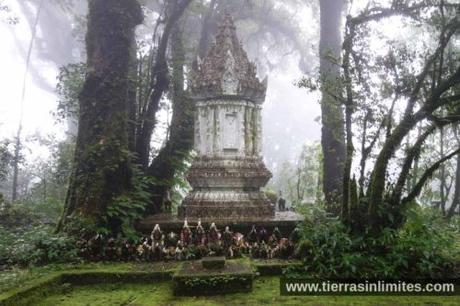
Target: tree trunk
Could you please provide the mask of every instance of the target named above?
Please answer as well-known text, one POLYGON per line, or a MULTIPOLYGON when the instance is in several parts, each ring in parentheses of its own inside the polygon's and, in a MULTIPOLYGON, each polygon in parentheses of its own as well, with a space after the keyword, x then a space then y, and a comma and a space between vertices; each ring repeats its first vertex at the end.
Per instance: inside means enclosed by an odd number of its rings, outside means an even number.
POLYGON ((370 111, 368 110, 364 118, 363 125, 363 131, 361 137, 361 149, 360 170, 360 175, 358 180, 359 190, 359 197, 363 197, 364 195, 364 186, 366 163, 368 157, 366 154, 366 146, 367 134, 368 122, 370 115, 370 111))
POLYGON ((192 147, 193 139, 193 107, 191 103, 187 98, 184 91, 184 70, 185 52, 182 41, 182 34, 180 25, 176 24, 171 34, 172 70, 172 114, 170 130, 170 136, 165 145, 160 151, 149 167, 147 173, 152 176, 157 180, 157 184, 152 187, 151 191, 154 198, 152 206, 148 208, 148 213, 155 213, 161 211, 161 205, 166 193, 174 184, 174 177, 177 171, 181 169, 185 159, 192 147))
POLYGON ((88 27, 86 39, 88 73, 82 90, 79 97, 79 116, 78 133, 75 151, 74 166, 66 199, 65 209, 59 228, 65 223, 68 216, 82 216, 96 222, 100 221, 114 198, 120 195, 129 188, 131 172, 128 133, 129 103, 129 74, 132 63, 132 50, 135 46, 135 27, 142 22, 143 17, 141 8, 136 0, 90 0, 89 4, 88 27))
POLYGON ((400 123, 396 127, 390 136, 385 142, 377 157, 371 176, 371 178, 367 194, 368 194, 369 200, 368 212, 369 224, 372 227, 377 227, 376 229, 383 225, 379 223, 377 210, 381 207, 383 201, 386 179, 387 170, 388 164, 397 149, 401 144, 404 138, 420 119, 413 115, 409 114, 404 116, 400 123))
POLYGON ((454 188, 455 188, 452 202, 447 214, 447 217, 450 218, 454 215, 456 210, 460 203, 460 153, 459 155, 458 153, 456 162, 455 183, 454 188))
MULTIPOLYGON (((343 46, 344 51, 343 68, 343 72, 345 84, 346 99, 345 100, 345 120, 346 142, 346 155, 344 163, 343 176, 343 185, 341 217, 345 222, 350 223, 352 206, 352 202, 356 196, 352 187, 353 184, 351 180, 351 170, 354 150, 352 126, 352 118, 354 110, 354 102, 353 98, 352 81, 350 70, 350 59, 355 30, 353 25, 347 23, 346 28, 346 37, 343 46)), ((357 200, 354 204, 356 204, 357 200)))
MULTIPOLYGON (((456 166, 455 178, 454 189, 454 193, 452 202, 450 207, 447 213, 447 217, 450 218, 454 215, 457 208, 460 204, 460 154, 457 155, 456 166)), ((458 127, 454 125, 453 130, 457 141, 457 145, 460 146, 460 139, 457 131, 458 127)))
MULTIPOLYGON (((414 164, 413 168, 412 177, 410 185, 410 186, 412 190, 415 186, 418 179, 419 173, 419 154, 417 154, 414 159, 414 164)), ((420 124, 419 123, 417 131, 418 135, 417 138, 420 138, 422 134, 422 125, 420 124)))
MULTIPOLYGON (((445 207, 447 199, 446 192, 446 181, 445 164, 442 164, 440 168, 440 207, 443 214, 444 216, 445 214, 445 207)), ((443 158, 445 154, 444 149, 444 130, 441 126, 440 131, 440 136, 439 140, 440 150, 440 158, 443 158)))
POLYGON ((343 110, 341 104, 335 97, 340 96, 339 75, 339 66, 335 61, 339 62, 341 47, 341 27, 342 13, 345 7, 344 1, 340 0, 320 0, 320 43, 319 47, 320 57, 320 69, 322 98, 321 101, 322 123, 322 132, 321 141, 324 160, 323 167, 323 189, 327 210, 337 216, 340 212, 340 205, 342 192, 343 172, 345 157, 344 126, 343 110))
POLYGON ((11 199, 13 203, 17 200, 18 194, 17 190, 18 188, 18 180, 19 170, 20 156, 22 144, 20 139, 21 135, 22 127, 22 123, 19 125, 15 141, 14 153, 12 162, 13 172, 12 193, 12 197, 11 199))
POLYGON ((168 89, 169 85, 168 65, 166 59, 166 52, 171 32, 173 28, 183 14, 191 0, 174 0, 167 3, 168 7, 169 13, 159 44, 154 64, 152 68, 151 77, 150 92, 147 106, 145 110, 141 115, 139 129, 136 142, 137 163, 147 170, 149 162, 151 137, 156 125, 156 114, 159 110, 160 102, 164 92, 168 89))

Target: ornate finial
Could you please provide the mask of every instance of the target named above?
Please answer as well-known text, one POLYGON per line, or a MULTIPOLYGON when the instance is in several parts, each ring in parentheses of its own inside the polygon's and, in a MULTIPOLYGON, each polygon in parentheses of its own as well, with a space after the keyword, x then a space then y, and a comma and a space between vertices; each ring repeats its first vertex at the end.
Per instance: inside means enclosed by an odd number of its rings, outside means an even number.
POLYGON ((256 75, 255 64, 250 62, 243 48, 242 43, 237 37, 236 28, 232 16, 226 12, 219 26, 215 41, 211 46, 209 51, 199 66, 194 72, 192 79, 192 96, 197 100, 213 98, 217 98, 223 96, 237 96, 250 101, 261 103, 265 99, 266 84, 261 82, 256 75))

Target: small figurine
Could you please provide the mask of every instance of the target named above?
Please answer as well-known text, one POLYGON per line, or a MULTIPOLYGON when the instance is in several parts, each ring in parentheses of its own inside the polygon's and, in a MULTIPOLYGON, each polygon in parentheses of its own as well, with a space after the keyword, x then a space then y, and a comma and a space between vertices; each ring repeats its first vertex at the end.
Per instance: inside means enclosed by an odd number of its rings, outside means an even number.
POLYGON ((136 253, 134 254, 136 254, 135 258, 140 260, 144 258, 144 250, 143 243, 142 243, 138 245, 137 245, 136 249, 136 253))
POLYGON ((255 225, 253 225, 251 230, 247 235, 247 240, 249 244, 253 244, 257 242, 258 237, 255 225))
POLYGON ((279 251, 279 245, 277 245, 273 247, 270 247, 269 251, 268 258, 271 259, 278 257, 279 251))
POLYGON ((266 229, 262 227, 258 234, 258 241, 260 242, 264 241, 263 242, 267 243, 269 238, 269 237, 268 233, 266 229))
POLYGON ((103 249, 104 251, 103 243, 103 239, 102 235, 98 233, 89 240, 88 243, 89 255, 92 260, 100 260, 103 255, 103 249))
POLYGON ((164 245, 163 241, 161 241, 155 243, 152 251, 153 255, 152 256, 154 261, 161 261, 163 257, 163 251, 164 245))
POLYGON ((224 247, 228 248, 229 247, 233 244, 233 233, 229 230, 229 226, 226 226, 225 230, 222 235, 222 240, 224 247))
POLYGON ((179 261, 185 259, 183 258, 184 253, 184 249, 182 244, 181 241, 178 241, 175 251, 174 258, 179 261))
POLYGON ((219 242, 220 236, 220 234, 214 222, 212 222, 209 231, 209 242, 214 244, 219 242))
POLYGON ((250 245, 249 249, 249 253, 252 258, 258 258, 259 256, 259 246, 257 242, 254 242, 254 243, 250 245))
POLYGON ((279 242, 281 240, 282 236, 282 235, 278 227, 275 227, 272 233, 273 238, 275 238, 276 242, 279 242))
POLYGON ((192 239, 192 233, 188 224, 187 220, 185 218, 184 223, 184 224, 180 234, 181 235, 180 239, 183 244, 185 247, 189 245, 191 243, 192 239))
POLYGON ((152 241, 152 245, 159 242, 164 239, 164 237, 163 233, 160 228, 159 224, 156 224, 153 229, 150 237, 152 241))
POLYGON ((243 247, 245 245, 244 236, 244 235, 238 232, 236 233, 235 234, 233 240, 234 238, 234 244, 239 247, 243 247))
POLYGON ((151 239, 146 237, 143 242, 142 245, 142 256, 141 258, 146 261, 150 261, 152 257, 152 241, 151 239))
POLYGON ((196 229, 195 242, 195 244, 199 245, 203 245, 206 244, 206 233, 204 229, 201 224, 201 219, 199 219, 198 222, 196 229))
POLYGON ((300 232, 298 228, 296 227, 291 233, 289 237, 289 239, 293 244, 297 244, 295 243, 299 242, 300 238, 300 232))
POLYGON ((229 253, 229 257, 233 257, 233 252, 232 248, 233 242, 233 233, 229 230, 229 226, 226 226, 225 230, 222 235, 222 241, 224 249, 224 251, 229 253))

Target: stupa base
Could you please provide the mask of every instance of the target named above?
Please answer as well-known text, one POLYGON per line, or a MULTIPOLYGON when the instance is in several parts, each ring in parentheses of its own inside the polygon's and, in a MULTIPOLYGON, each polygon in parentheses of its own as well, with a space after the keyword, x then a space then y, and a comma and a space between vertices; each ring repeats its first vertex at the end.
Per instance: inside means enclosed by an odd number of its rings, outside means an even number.
MULTIPOLYGON (((273 230, 274 227, 278 227, 283 235, 289 235, 299 222, 303 220, 303 216, 295 212, 289 211, 282 212, 275 212, 274 217, 239 217, 234 219, 226 218, 200 218, 201 222, 205 229, 209 228, 210 225, 213 221, 219 229, 222 230, 228 225, 233 232, 239 232, 246 234, 255 225, 258 229, 263 227, 269 231, 273 230)), ((182 227, 184 222, 184 218, 180 218, 176 214, 168 213, 161 213, 159 214, 151 215, 137 223, 137 229, 143 233, 150 234, 155 224, 159 224, 163 232, 167 232, 171 231, 178 232, 182 227)), ((187 217, 188 224, 193 229, 196 225, 199 218, 187 217)))

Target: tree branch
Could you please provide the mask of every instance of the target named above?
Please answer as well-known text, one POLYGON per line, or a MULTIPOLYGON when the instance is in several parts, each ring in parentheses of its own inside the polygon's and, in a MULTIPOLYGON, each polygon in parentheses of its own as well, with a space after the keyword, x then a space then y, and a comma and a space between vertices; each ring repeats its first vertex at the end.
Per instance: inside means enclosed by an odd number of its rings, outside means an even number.
POLYGON ((421 148, 424 142, 428 136, 436 130, 436 125, 431 125, 417 140, 413 146, 412 146, 407 154, 402 166, 401 171, 394 189, 390 198, 393 203, 398 203, 401 198, 402 192, 411 167, 414 160, 420 153, 421 148))
POLYGON ((427 169, 411 192, 410 191, 409 195, 402 199, 401 203, 404 205, 405 204, 414 200, 420 193, 422 189, 426 182, 433 174, 443 163, 451 158, 460 152, 460 148, 459 148, 454 151, 439 160, 432 165, 431 167, 427 169))

